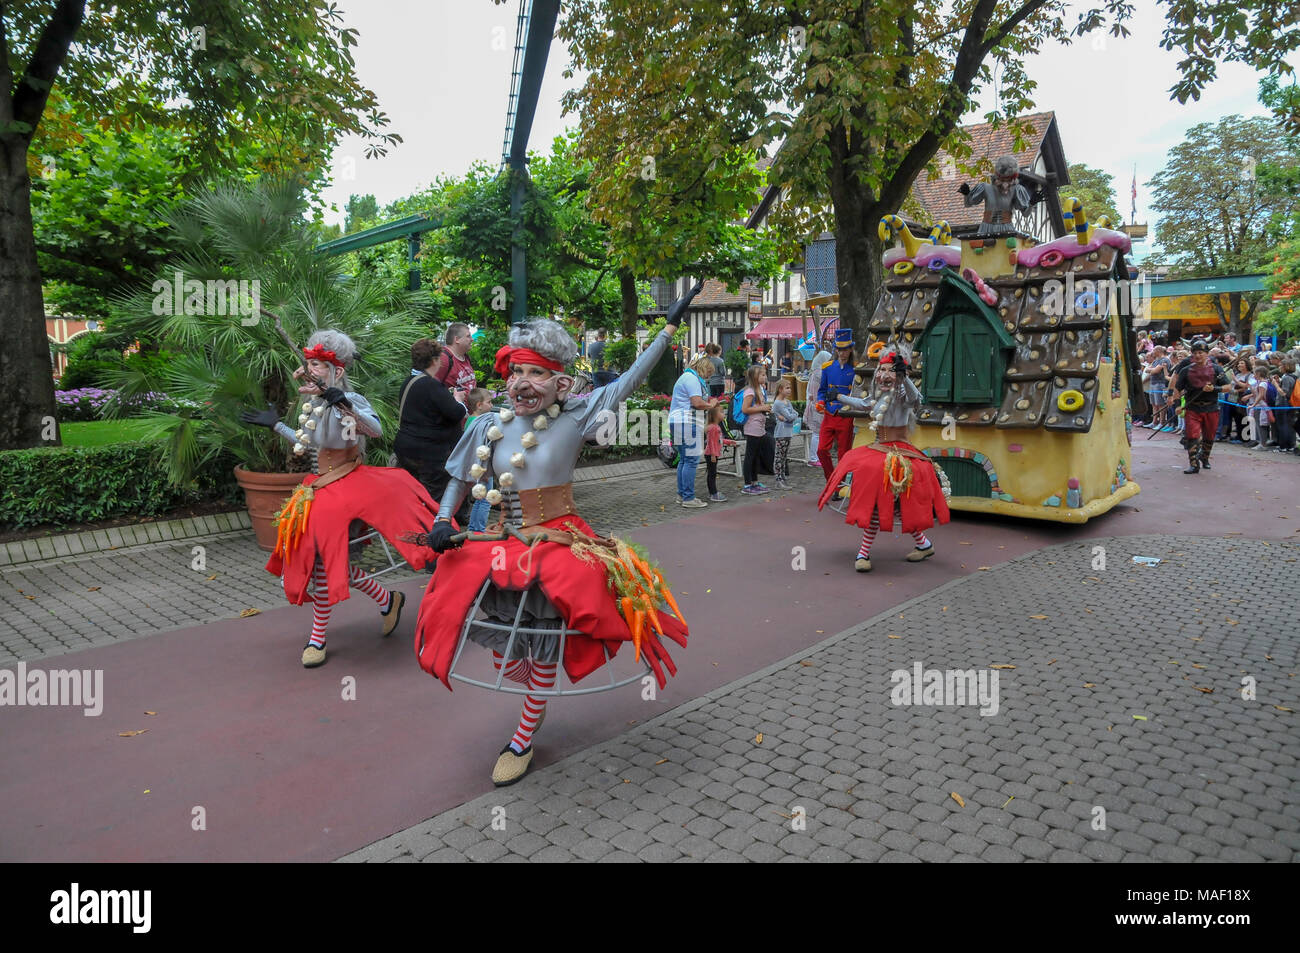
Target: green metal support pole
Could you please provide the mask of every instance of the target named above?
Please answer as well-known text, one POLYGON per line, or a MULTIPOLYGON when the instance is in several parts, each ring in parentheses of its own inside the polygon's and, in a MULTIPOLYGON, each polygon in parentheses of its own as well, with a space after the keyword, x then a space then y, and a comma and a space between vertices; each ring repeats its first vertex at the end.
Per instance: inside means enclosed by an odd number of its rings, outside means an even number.
POLYGON ((521 324, 526 320, 527 308, 527 286, 523 220, 523 202, 527 179, 526 169, 511 162, 510 170, 512 178, 511 189, 511 210, 512 232, 511 264, 512 284, 511 324, 521 324))
POLYGON ((408 290, 415 291, 420 290, 421 277, 417 259, 420 247, 420 240, 417 234, 408 235, 407 245, 408 261, 408 290))

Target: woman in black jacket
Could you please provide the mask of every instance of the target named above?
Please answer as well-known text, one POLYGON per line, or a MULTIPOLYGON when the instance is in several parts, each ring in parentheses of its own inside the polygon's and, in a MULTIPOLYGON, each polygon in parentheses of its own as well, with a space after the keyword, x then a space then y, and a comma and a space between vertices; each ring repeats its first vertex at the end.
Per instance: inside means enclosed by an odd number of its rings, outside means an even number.
MULTIPOLYGON (((435 500, 440 500, 450 478, 445 467, 449 454, 461 437, 466 410, 466 391, 451 391, 433 376, 443 346, 437 342, 426 337, 412 344, 412 375, 403 386, 399 400, 399 425, 394 448, 400 466, 417 478, 435 500)), ((468 506, 454 516, 463 527, 468 521, 468 506)))

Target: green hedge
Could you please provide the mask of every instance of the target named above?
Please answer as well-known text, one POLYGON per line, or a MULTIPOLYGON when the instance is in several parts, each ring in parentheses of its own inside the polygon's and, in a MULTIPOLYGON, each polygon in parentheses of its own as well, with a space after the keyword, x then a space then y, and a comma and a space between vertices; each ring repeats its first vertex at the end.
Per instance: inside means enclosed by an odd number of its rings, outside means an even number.
POLYGON ((232 473, 234 460, 223 460, 206 470, 196 487, 183 490, 170 486, 157 459, 157 446, 143 443, 126 443, 99 447, 60 447, 0 452, 0 530, 20 530, 49 523, 60 526, 95 522, 129 516, 146 517, 159 516, 184 505, 217 500, 236 503, 241 497, 232 473))

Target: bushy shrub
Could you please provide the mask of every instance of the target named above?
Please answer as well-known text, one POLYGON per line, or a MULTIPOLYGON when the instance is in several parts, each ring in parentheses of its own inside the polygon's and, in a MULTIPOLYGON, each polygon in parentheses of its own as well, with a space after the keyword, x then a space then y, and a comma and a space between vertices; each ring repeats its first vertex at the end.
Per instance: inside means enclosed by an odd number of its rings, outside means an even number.
POLYGON ((159 461, 159 448, 143 443, 125 443, 100 447, 62 447, 0 452, 0 529, 11 531, 49 524, 61 526, 102 521, 127 516, 158 516, 183 505, 216 500, 237 503, 240 495, 232 473, 234 461, 226 457, 215 466, 206 468, 192 485, 181 489, 170 485, 159 461))
POLYGON ((181 410, 195 411, 201 408, 197 402, 181 399, 174 399, 164 393, 149 392, 122 399, 118 390, 105 388, 85 387, 68 391, 56 391, 56 418, 62 422, 90 421, 118 417, 136 417, 155 412, 162 413, 176 413, 181 410))

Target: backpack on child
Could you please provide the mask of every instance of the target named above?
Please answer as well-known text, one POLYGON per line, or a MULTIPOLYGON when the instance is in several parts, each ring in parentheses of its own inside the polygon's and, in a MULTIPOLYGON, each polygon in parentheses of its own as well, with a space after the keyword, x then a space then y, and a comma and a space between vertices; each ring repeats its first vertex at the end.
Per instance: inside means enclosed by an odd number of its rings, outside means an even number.
POLYGON ((754 392, 749 388, 745 388, 734 395, 731 411, 732 421, 738 425, 743 426, 746 421, 747 415, 743 412, 744 396, 745 391, 754 392))

